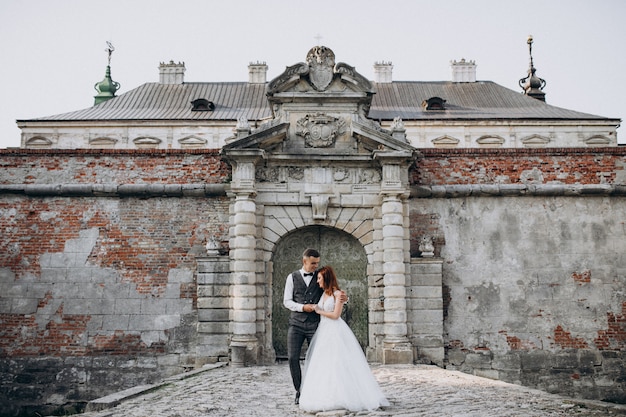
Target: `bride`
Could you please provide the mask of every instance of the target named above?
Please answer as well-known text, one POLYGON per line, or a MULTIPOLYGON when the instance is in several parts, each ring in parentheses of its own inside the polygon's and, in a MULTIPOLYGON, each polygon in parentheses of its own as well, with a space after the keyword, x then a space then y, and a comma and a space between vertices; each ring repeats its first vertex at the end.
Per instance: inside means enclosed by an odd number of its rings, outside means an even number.
POLYGON ((362 350, 356 338, 348 326, 340 317, 344 305, 339 298, 340 291, 334 270, 328 265, 318 270, 317 283, 325 291, 314 311, 321 316, 320 323, 307 352, 299 405, 302 410, 312 412, 345 409, 351 411, 373 410, 389 404, 372 374, 362 350))

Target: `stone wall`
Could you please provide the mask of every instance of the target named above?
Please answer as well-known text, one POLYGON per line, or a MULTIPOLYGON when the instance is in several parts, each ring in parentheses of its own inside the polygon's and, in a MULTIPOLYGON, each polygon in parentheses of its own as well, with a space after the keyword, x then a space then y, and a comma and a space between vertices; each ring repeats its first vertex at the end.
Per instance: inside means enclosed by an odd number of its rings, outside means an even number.
MULTIPOLYGON (((90 398, 140 383, 146 383, 206 362, 226 360, 232 323, 228 258, 229 210, 228 186, 231 171, 215 150, 46 150, 0 150, 0 408, 10 413, 35 402, 53 407, 90 398), (213 243, 216 254, 207 255, 208 241, 213 243)), ((626 203, 626 148, 604 149, 484 150, 423 150, 411 177, 410 219, 411 257, 420 257, 420 237, 433 236, 435 258, 414 260, 410 265, 411 277, 406 281, 409 340, 422 348, 415 357, 464 371, 579 397, 625 402, 626 291, 626 203), (441 338, 429 338, 434 329, 441 329, 441 338)))
POLYGON ((206 240, 227 241, 228 200, 223 192, 214 191, 227 179, 228 171, 215 152, 70 152, 6 151, 0 158, 2 169, 0 204, 0 327, 0 409, 9 416, 36 403, 45 406, 36 410, 49 412, 68 403, 77 403, 131 386, 153 382, 196 366, 199 354, 202 362, 219 360, 197 346, 207 345, 206 337, 198 334, 198 320, 207 320, 204 309, 199 319, 198 301, 207 291, 198 292, 198 257, 206 256, 206 240))
POLYGON ((440 224, 439 252, 445 263, 443 269, 444 311, 444 335, 447 367, 485 376, 579 397, 625 402, 624 391, 626 332, 626 257, 625 198, 589 197, 464 197, 460 198, 417 200, 412 207, 415 213, 436 215, 440 224))
POLYGON ((415 176, 417 184, 411 206, 413 239, 412 250, 417 251, 419 235, 434 236, 436 254, 443 259, 444 341, 448 368, 583 398, 625 402, 626 300, 626 250, 625 149, 599 153, 586 150, 528 152, 425 152, 415 176))

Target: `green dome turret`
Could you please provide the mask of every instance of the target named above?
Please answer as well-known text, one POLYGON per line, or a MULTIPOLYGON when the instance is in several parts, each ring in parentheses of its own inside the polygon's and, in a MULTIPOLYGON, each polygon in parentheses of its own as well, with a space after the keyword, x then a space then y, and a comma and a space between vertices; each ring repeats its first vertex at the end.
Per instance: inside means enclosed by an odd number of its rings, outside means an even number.
POLYGON ((113 45, 109 42, 107 42, 107 49, 104 50, 108 53, 108 64, 106 68, 105 75, 104 79, 93 86, 98 93, 95 97, 94 105, 101 103, 115 97, 116 91, 120 88, 120 84, 117 82, 112 80, 110 66, 111 56, 114 49, 113 45))

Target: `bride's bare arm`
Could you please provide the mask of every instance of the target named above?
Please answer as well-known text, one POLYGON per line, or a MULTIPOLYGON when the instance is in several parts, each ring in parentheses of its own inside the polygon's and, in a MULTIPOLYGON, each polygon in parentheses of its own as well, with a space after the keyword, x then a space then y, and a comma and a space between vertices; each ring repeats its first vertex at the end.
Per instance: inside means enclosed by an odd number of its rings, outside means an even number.
POLYGON ((333 295, 335 299, 335 306, 332 312, 328 312, 321 309, 320 307, 316 306, 314 311, 319 314, 332 319, 337 319, 341 316, 342 310, 344 303, 341 299, 340 295, 340 291, 336 291, 333 295))

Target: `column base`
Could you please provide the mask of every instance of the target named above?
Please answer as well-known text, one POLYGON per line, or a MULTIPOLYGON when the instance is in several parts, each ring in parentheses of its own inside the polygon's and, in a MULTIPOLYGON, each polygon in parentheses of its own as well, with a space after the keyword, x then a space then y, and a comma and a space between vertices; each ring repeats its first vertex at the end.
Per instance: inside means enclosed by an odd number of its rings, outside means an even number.
POLYGON ((392 342, 384 341, 383 344, 383 350, 382 354, 383 358, 383 364, 412 364, 414 359, 413 348, 409 341, 392 342))
POLYGON ((233 367, 243 367, 253 365, 257 365, 259 361, 258 357, 259 355, 259 350, 258 341, 256 338, 250 339, 233 339, 230 345, 230 365, 233 367))

